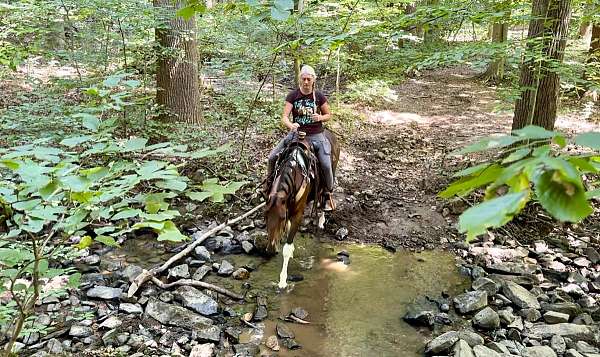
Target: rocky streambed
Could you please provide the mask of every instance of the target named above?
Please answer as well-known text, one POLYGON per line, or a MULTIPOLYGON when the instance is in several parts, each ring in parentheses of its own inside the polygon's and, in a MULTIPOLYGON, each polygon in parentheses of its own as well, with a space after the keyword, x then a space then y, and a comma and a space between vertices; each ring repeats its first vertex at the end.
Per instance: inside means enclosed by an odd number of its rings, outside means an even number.
MULTIPOLYGON (((164 246, 151 237, 140 237, 126 241, 121 249, 96 248, 75 261, 62 263, 76 266, 82 275, 80 288, 64 296, 46 298, 37 306, 36 325, 45 331, 32 331, 18 341, 19 354, 29 356, 220 356, 420 356, 430 333, 416 330, 402 320, 408 304, 419 296, 443 290, 455 295, 467 287, 467 279, 459 274, 454 255, 449 251, 399 252, 393 254, 377 246, 323 242, 313 235, 299 235, 296 240, 296 252, 289 269, 291 288, 284 292, 277 291, 276 283, 281 265, 281 257, 266 259, 256 254, 256 245, 260 245, 265 234, 260 221, 224 230, 197 247, 192 254, 174 264, 158 278, 167 284, 183 279, 214 284, 243 296, 241 300, 204 288, 192 286, 174 286, 164 290, 151 282, 145 283, 131 299, 126 293, 131 283, 141 272, 164 262, 184 246, 164 246)), ((211 227, 207 225, 192 235, 194 239, 211 227)))
POLYGON ((600 254, 589 238, 565 238, 562 248, 550 247, 542 240, 529 245, 521 245, 511 238, 498 243, 491 235, 485 239, 470 245, 456 244, 458 254, 462 259, 460 268, 463 274, 471 278, 471 287, 461 294, 452 296, 445 294, 438 298, 422 298, 411 305, 404 319, 414 325, 431 327, 438 336, 430 341, 423 352, 428 355, 469 357, 520 356, 551 357, 555 356, 578 357, 600 357, 600 335, 599 331, 600 315, 600 254), (456 312, 457 317, 451 318, 448 313, 456 312))

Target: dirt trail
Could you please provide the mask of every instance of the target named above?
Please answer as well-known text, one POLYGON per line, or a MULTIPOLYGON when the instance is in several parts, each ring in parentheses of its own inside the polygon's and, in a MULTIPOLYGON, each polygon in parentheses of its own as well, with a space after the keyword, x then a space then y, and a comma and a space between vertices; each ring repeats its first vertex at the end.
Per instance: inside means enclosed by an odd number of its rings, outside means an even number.
POLYGON ((341 164, 337 175, 338 185, 344 192, 336 194, 338 209, 333 215, 329 225, 331 231, 335 232, 340 226, 349 229, 349 239, 379 243, 393 250, 402 247, 411 249, 432 248, 453 240, 457 233, 454 227, 456 219, 452 217, 452 207, 435 196, 449 180, 445 177, 453 172, 457 166, 467 166, 466 162, 445 157, 448 153, 478 137, 509 131, 511 122, 511 113, 497 114, 493 110, 498 101, 495 91, 473 80, 474 74, 467 69, 454 68, 430 73, 416 79, 410 79, 396 88, 398 100, 377 111, 365 110, 367 118, 343 144, 341 164))

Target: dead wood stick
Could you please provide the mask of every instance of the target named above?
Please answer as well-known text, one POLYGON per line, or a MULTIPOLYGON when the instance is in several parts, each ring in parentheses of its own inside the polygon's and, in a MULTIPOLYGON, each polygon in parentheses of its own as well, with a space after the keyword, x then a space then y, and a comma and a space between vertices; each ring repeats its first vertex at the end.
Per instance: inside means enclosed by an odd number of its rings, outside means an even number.
POLYGON ((209 230, 200 237, 194 241, 183 250, 170 258, 169 260, 161 265, 148 270, 144 269, 134 280, 128 290, 128 297, 132 297, 144 283, 162 272, 168 268, 174 263, 190 253, 195 247, 199 245, 208 238, 226 227, 234 224, 251 215, 266 204, 263 202, 246 213, 209 230))
POLYGON ((210 283, 189 279, 181 279, 171 283, 165 283, 156 277, 153 276, 151 279, 153 283, 163 289, 167 289, 176 286, 195 286, 204 288, 209 289, 230 297, 237 300, 243 300, 244 297, 229 290, 210 283))

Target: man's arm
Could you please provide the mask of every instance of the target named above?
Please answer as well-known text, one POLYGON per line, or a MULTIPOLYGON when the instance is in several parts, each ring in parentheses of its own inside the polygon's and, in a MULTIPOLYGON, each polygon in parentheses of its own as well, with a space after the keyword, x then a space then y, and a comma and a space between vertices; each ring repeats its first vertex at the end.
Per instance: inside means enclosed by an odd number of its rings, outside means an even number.
POLYGON ((296 123, 292 123, 289 118, 290 114, 292 110, 292 105, 290 102, 286 101, 285 103, 281 121, 289 130, 296 130, 299 126, 300 125, 296 123))

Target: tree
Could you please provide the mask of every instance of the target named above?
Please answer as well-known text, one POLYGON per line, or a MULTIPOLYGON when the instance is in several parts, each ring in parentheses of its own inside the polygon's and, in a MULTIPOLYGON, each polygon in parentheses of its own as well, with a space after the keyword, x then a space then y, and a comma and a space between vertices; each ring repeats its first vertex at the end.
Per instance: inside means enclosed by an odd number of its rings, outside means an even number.
MULTIPOLYGON (((510 1, 503 1, 505 2, 500 2, 494 5, 495 12, 504 14, 492 24, 492 30, 491 39, 493 44, 501 46, 506 43, 508 36, 509 23, 511 10, 510 9, 510 1)), ((502 47, 499 54, 489 65, 486 71, 481 76, 484 80, 494 82, 501 81, 504 77, 504 67, 506 59, 506 50, 502 47)))
POLYGON ((562 62, 568 34, 568 27, 570 15, 570 0, 535 0, 533 4, 532 15, 529 26, 528 35, 527 53, 521 67, 519 87, 522 91, 520 98, 516 102, 512 128, 514 130, 533 124, 552 130, 555 123, 559 90, 559 83, 560 79, 556 69, 562 62))
POLYGON ((594 58, 596 61, 600 61, 600 23, 597 23, 593 25, 592 30, 592 35, 591 39, 589 53, 590 51, 590 56, 594 58))
POLYGON ((181 1, 163 0, 153 0, 154 6, 158 13, 159 24, 155 30, 156 39, 160 47, 158 58, 158 65, 156 77, 157 87, 156 102, 166 110, 161 118, 171 120, 197 124, 201 121, 201 116, 198 71, 198 54, 196 38, 196 26, 193 14, 187 19, 176 15, 176 10, 182 7, 181 1))

